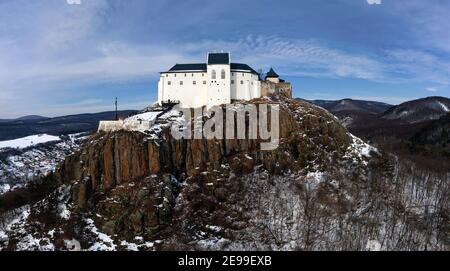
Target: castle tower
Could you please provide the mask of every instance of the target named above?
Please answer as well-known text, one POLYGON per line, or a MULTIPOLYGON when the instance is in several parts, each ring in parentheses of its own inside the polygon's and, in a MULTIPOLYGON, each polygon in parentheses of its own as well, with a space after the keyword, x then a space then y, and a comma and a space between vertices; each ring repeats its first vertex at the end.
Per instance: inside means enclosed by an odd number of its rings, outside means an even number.
POLYGON ((207 66, 208 85, 207 96, 207 103, 208 107, 216 105, 225 104, 229 104, 231 100, 231 96, 230 75, 231 71, 230 67, 231 59, 230 53, 208 53, 207 66))
POLYGON ((279 77, 279 76, 273 69, 272 67, 266 75, 265 80, 268 81, 275 83, 279 83, 280 82, 279 77))

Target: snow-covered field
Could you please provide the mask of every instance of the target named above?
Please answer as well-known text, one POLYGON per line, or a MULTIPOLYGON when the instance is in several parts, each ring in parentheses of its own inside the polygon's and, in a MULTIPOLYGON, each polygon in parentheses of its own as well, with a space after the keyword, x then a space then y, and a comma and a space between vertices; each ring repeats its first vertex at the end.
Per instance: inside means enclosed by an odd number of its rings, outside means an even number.
POLYGON ((9 141, 15 143, 7 145, 15 150, 11 151, 10 149, 0 149, 0 153, 3 157, 0 161, 0 195, 12 190, 25 186, 29 182, 34 180, 47 174, 55 169, 57 164, 61 161, 68 155, 76 151, 84 141, 87 135, 83 134, 74 134, 64 138, 49 136, 31 136, 24 140, 23 138, 9 141), (39 139, 37 141, 29 140, 33 138, 39 139))
POLYGON ((61 141, 61 138, 57 136, 54 136, 46 134, 40 134, 38 135, 34 135, 7 141, 0 141, 0 149, 5 148, 15 148, 22 149, 40 144, 55 141, 61 141))
POLYGON ((161 113, 161 111, 157 111, 155 112, 148 112, 140 114, 135 115, 130 117, 125 120, 128 121, 138 121, 140 120, 145 121, 149 121, 151 122, 155 120, 157 116, 157 115, 161 113))

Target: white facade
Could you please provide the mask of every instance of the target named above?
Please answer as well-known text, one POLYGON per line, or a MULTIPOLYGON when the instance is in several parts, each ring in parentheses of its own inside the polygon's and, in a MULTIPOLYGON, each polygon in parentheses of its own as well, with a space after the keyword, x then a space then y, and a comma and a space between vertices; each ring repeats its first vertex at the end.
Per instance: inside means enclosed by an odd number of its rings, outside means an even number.
POLYGON ((248 65, 236 63, 231 63, 229 53, 213 53, 208 55, 207 63, 193 64, 178 64, 168 71, 161 73, 158 85, 158 103, 171 102, 179 102, 181 107, 188 108, 196 108, 204 106, 210 107, 214 105, 227 104, 234 100, 249 100, 254 98, 261 97, 261 83, 259 79, 259 75, 248 65))
POLYGON ((160 79, 158 83, 158 103, 173 101, 179 101, 182 107, 189 107, 196 108, 207 104, 208 77, 207 72, 201 72, 185 71, 187 72, 165 73, 161 73, 160 79))
POLYGON ((231 99, 236 100, 249 100, 261 97, 261 83, 258 74, 254 74, 243 71, 235 70, 231 74, 231 99))

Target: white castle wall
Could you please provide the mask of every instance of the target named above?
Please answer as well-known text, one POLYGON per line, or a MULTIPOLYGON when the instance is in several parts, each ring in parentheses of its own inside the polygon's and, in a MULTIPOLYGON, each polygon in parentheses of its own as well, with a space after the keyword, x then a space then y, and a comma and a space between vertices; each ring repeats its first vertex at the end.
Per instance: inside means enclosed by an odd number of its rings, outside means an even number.
POLYGON ((174 73, 165 73, 161 74, 158 86, 158 102, 171 100, 172 101, 180 101, 180 106, 187 108, 196 108, 207 104, 208 76, 206 72, 178 72, 174 73))
POLYGON ((231 71, 231 99, 236 100, 249 100, 255 98, 261 97, 261 87, 258 75, 247 72, 239 71, 231 71))
POLYGON ((198 108, 204 106, 209 106, 224 104, 228 104, 233 100, 249 100, 255 98, 261 97, 261 84, 257 74, 253 74, 247 71, 230 70, 230 65, 214 65, 207 65, 207 71, 184 71, 162 73, 158 85, 158 103, 170 101, 180 101, 180 106, 184 108, 198 108), (225 71, 225 78, 222 78, 222 70, 225 71), (213 70, 217 75, 213 79, 213 70))
POLYGON ((231 100, 231 92, 230 85, 231 81, 230 74, 230 65, 228 64, 224 65, 216 64, 214 65, 208 65, 207 68, 208 79, 207 96, 207 105, 208 107, 216 105, 229 104, 231 100))
POLYGON ((100 121, 99 125, 98 132, 113 132, 122 130, 129 131, 142 131, 149 130, 151 126, 151 122, 149 121, 138 121, 140 120, 132 121, 119 120, 117 121, 100 121))

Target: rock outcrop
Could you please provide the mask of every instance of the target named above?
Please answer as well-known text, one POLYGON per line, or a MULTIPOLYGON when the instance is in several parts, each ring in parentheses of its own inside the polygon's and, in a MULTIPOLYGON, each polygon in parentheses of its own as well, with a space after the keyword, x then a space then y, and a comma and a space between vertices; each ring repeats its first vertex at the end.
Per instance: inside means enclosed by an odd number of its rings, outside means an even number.
POLYGON ((350 142, 346 130, 340 126, 333 116, 325 111, 306 103, 283 98, 279 101, 282 105, 280 119, 280 147, 274 151, 267 152, 259 150, 259 140, 210 140, 202 139, 197 140, 175 139, 171 136, 169 128, 163 130, 160 134, 158 139, 149 138, 145 133, 136 132, 120 131, 113 133, 100 133, 91 137, 86 147, 78 153, 68 156, 55 175, 63 183, 77 183, 77 187, 74 191, 74 200, 80 208, 86 207, 90 198, 98 191, 106 192, 120 185, 144 179, 149 176, 156 174, 160 176, 170 174, 180 180, 197 175, 203 172, 211 172, 215 170, 220 170, 222 164, 231 164, 233 171, 251 171, 254 165, 262 164, 272 172, 281 172, 289 168, 303 168, 316 159, 330 159, 324 154, 343 154, 350 142), (247 155, 255 159, 251 164, 239 163, 234 163, 235 158, 243 155, 247 155))
POLYGON ((364 249, 368 241, 381 240, 382 249, 423 248, 421 244, 434 249, 445 249, 446 243, 431 236, 444 236, 449 224, 442 219, 448 215, 448 206, 427 211, 425 219, 421 210, 411 211, 408 206, 431 206, 445 201, 450 186, 444 182, 430 190, 430 184, 447 177, 415 172, 412 166, 400 165, 347 132, 333 115, 314 105, 280 96, 250 101, 257 105, 265 102, 278 103, 280 107, 280 143, 277 149, 270 151, 260 151, 261 140, 237 140, 175 139, 169 130, 170 119, 163 123, 156 123, 155 129, 147 133, 124 131, 94 134, 82 150, 66 158, 54 174, 47 177, 61 188, 32 208, 23 225, 8 226, 19 234, 8 236, 7 250, 24 248, 23 232, 33 232, 33 238, 53 244, 44 248, 68 250, 67 240, 76 240, 82 249, 103 250, 140 249, 144 250, 217 249, 273 250, 364 249), (408 197, 398 196, 409 193, 411 187, 415 187, 416 193, 408 197), (400 235, 405 229, 410 233, 407 238, 400 235), (427 176, 427 182, 415 176, 427 176), (419 228, 416 221, 424 222, 419 228), (434 225, 440 225, 438 233, 434 225))
MULTIPOLYGON (((206 182, 216 182, 218 176, 233 174, 241 175, 252 172, 256 166, 262 166, 272 174, 281 174, 289 170, 296 171, 317 165, 326 167, 330 160, 344 153, 351 141, 345 129, 327 112, 312 105, 282 97, 273 101, 281 104, 280 123, 280 147, 273 151, 259 151, 259 140, 189 140, 183 139, 177 140, 172 137, 168 127, 162 130, 156 139, 140 132, 119 131, 112 133, 99 133, 92 136, 84 149, 77 153, 66 158, 54 176, 63 184, 72 185, 72 201, 75 209, 82 211, 93 211, 103 213, 101 223, 109 233, 115 234, 126 228, 125 232, 141 233, 147 229, 155 229, 170 222, 170 215, 180 188, 179 184, 183 183, 188 179, 202 179, 206 182), (118 208, 107 198, 118 197, 122 207, 118 208)), ((223 197, 220 187, 212 193, 219 198, 223 197)), ((267 101, 261 100, 254 100, 256 104, 267 101)))

